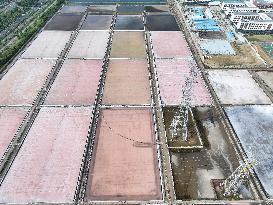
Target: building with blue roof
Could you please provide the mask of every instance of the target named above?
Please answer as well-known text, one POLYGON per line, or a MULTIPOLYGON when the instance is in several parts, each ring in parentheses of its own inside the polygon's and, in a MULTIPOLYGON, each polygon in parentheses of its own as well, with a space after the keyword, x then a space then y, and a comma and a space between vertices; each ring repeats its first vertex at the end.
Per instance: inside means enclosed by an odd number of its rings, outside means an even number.
POLYGON ((206 18, 205 11, 205 9, 200 7, 194 7, 196 8, 191 8, 191 10, 194 14, 192 16, 192 24, 193 30, 200 31, 220 31, 222 30, 220 26, 219 26, 217 21, 213 19, 209 18, 206 18))

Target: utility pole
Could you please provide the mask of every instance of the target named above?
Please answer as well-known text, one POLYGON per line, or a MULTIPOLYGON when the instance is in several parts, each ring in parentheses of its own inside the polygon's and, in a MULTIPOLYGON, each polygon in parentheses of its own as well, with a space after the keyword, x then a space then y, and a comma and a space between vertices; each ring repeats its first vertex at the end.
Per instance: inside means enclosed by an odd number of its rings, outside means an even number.
POLYGON ((255 161, 248 161, 240 164, 240 165, 223 183, 219 186, 222 187, 224 192, 223 195, 226 197, 234 197, 239 195, 239 192, 241 187, 244 182, 248 180, 251 173, 253 169, 255 162, 255 161))

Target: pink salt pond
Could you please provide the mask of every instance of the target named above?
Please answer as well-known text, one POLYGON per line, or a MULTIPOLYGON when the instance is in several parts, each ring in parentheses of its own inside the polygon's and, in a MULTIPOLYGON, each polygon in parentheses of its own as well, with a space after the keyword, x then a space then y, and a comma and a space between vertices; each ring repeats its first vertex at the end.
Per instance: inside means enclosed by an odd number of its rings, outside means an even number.
POLYGON ((0 81, 0 105, 31 105, 41 89, 54 65, 55 61, 54 60, 34 59, 19 59, 10 69, 3 77, 0 81))
POLYGON ((159 172, 157 157, 155 142, 154 129, 152 117, 152 111, 149 109, 108 109, 102 111, 98 127, 95 145, 95 150, 91 164, 89 179, 86 196, 88 201, 97 200, 111 200, 115 201, 122 200, 156 200, 161 199, 159 172), (133 140, 147 142, 145 146, 133 141, 133 140), (132 139, 131 141, 120 136, 119 134, 132 139))
POLYGON ((185 39, 180 31, 152 31, 151 34, 154 56, 157 58, 187 58, 191 57, 191 52, 185 39))
POLYGON ((89 60, 71 59, 65 61, 60 71, 57 76, 51 89, 46 99, 45 104, 56 105, 88 105, 93 104, 95 100, 99 82, 101 70, 102 70, 102 60, 89 60))
MULTIPOLYGON (((156 59, 156 66, 157 72, 160 91, 163 104, 168 105, 177 105, 181 104, 182 100, 182 92, 185 87, 186 77, 190 77, 190 70, 191 66, 196 66, 194 61, 192 60, 178 59, 174 60, 170 59, 156 59)), ((195 82, 193 86, 191 97, 191 103, 193 106, 204 105, 212 105, 212 100, 208 90, 206 87, 204 82, 199 73, 195 82)))
POLYGON ((22 108, 16 107, 10 108, 12 107, 1 107, 0 110, 0 159, 4 154, 4 153, 6 150, 12 139, 15 135, 27 112, 27 108, 22 108))
POLYGON ((15 204, 44 202, 51 203, 72 203, 79 173, 86 139, 91 118, 91 108, 42 108, 41 109, 26 138, 20 150, 2 184, 0 188, 0 203, 10 203, 15 204))

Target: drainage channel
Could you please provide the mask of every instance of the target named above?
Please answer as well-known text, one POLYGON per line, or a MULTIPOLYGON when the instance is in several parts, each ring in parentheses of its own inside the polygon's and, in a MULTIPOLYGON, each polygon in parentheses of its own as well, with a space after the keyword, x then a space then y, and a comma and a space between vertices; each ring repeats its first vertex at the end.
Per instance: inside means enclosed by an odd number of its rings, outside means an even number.
POLYGON ((47 77, 47 78, 28 112, 18 130, 8 147, 3 157, 0 162, 0 185, 1 185, 12 164, 20 149, 23 144, 26 137, 40 110, 41 106, 42 106, 49 91, 61 68, 64 61, 74 41, 77 36, 82 25, 88 13, 85 13, 80 22, 76 30, 72 32, 68 42, 66 43, 65 47, 59 56, 55 64, 47 77))

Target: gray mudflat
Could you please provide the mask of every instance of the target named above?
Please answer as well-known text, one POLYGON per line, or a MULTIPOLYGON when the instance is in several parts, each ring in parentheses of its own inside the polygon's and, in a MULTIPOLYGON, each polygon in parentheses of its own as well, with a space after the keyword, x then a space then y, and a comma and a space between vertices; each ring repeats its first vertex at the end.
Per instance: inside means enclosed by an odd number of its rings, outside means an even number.
POLYGON ((130 14, 130 13, 134 14, 139 13, 139 14, 143 12, 144 10, 144 6, 140 5, 120 5, 119 7, 118 5, 117 12, 119 13, 123 13, 130 14))
POLYGON ((133 15, 118 15, 117 18, 117 20, 115 28, 117 30, 143 30, 144 28, 142 17, 143 16, 133 15))
POLYGON ((112 19, 112 15, 88 15, 83 24, 81 29, 84 30, 108 30, 110 27, 112 19))
POLYGON ((114 5, 91 5, 93 6, 89 6, 87 9, 87 12, 94 13, 108 14, 112 14, 115 10, 116 12, 116 6, 114 5))
POLYGON ((156 6, 145 6, 145 11, 148 12, 169 12, 169 10, 168 6, 162 5, 156 5, 158 6, 154 5, 156 6))
POLYGON ((257 174, 265 190, 272 199, 273 195, 273 139, 272 141, 273 135, 273 108, 269 105, 259 106, 239 106, 229 107, 225 108, 230 121, 247 155, 250 160, 254 160, 256 163, 254 166, 257 174))
POLYGON ((60 13, 84 13, 87 8, 86 6, 66 6, 68 5, 64 6, 61 10, 60 13))

